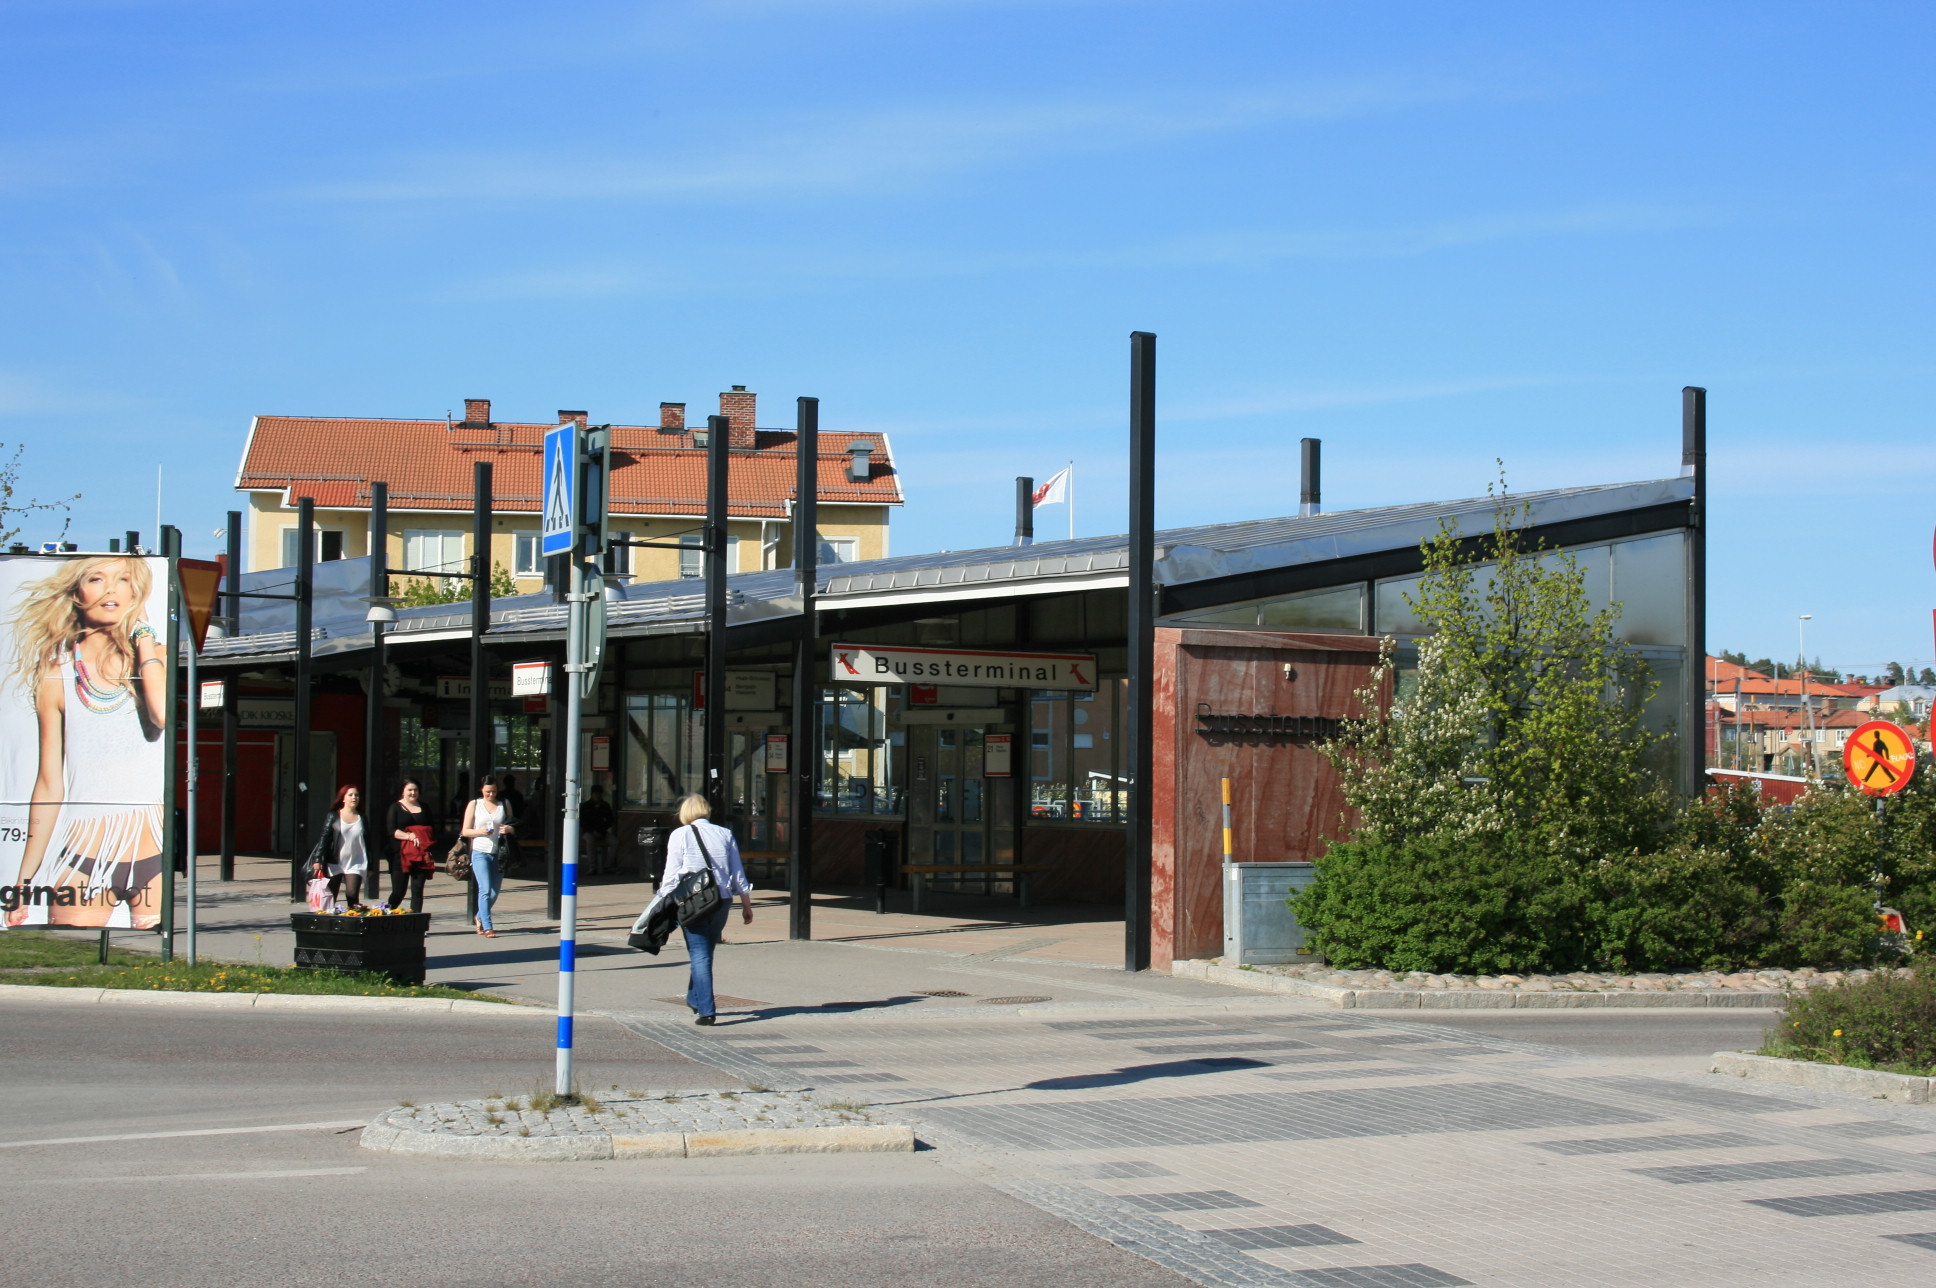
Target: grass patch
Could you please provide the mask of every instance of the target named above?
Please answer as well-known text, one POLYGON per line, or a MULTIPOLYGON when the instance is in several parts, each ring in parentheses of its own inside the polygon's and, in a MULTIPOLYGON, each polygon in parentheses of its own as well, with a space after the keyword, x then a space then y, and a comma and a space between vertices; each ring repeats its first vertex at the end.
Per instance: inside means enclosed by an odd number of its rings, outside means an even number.
MULTIPOLYGON (((15 929, 0 934, 0 970, 42 969, 98 965, 98 937, 79 939, 34 929, 15 929)), ((110 965, 135 965, 155 961, 153 952, 135 952, 111 946, 109 956, 110 965)))
POLYGON ((191 966, 181 961, 165 963, 148 959, 137 964, 103 967, 91 964, 68 970, 0 970, 0 983, 56 987, 246 993, 261 993, 428 998, 501 1002, 505 999, 442 986, 397 985, 381 978, 364 978, 332 972, 226 963, 201 963, 191 966))
POLYGON ((1768 1034, 1760 1055, 1922 1076, 1936 1076, 1936 965, 1923 964, 1912 970, 1881 970, 1863 981, 1842 981, 1834 987, 1795 996, 1768 1034))

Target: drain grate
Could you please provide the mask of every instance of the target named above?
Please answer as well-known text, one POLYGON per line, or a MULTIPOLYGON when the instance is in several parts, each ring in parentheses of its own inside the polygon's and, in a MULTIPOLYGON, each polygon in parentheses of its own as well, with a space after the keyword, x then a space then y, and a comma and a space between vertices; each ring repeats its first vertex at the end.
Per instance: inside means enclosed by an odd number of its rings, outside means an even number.
POLYGON ((1038 1003, 1051 1001, 1051 997, 1030 995, 1016 995, 981 999, 979 1004, 990 1005, 1005 1005, 1038 1003))
POLYGON ((935 990, 917 990, 915 995, 920 996, 942 998, 960 998, 972 995, 958 990, 942 989, 935 990))

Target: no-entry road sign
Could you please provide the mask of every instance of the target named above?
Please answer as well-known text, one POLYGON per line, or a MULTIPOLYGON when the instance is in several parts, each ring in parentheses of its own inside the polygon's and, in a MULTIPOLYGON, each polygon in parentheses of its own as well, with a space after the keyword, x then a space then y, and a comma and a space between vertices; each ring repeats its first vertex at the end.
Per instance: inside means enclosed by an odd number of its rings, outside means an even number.
POLYGON ((1882 796, 1898 792, 1909 783, 1915 769, 1915 751, 1913 741, 1904 729, 1890 721, 1871 721, 1860 726, 1849 738, 1844 749, 1845 772, 1853 785, 1869 795, 1882 796))

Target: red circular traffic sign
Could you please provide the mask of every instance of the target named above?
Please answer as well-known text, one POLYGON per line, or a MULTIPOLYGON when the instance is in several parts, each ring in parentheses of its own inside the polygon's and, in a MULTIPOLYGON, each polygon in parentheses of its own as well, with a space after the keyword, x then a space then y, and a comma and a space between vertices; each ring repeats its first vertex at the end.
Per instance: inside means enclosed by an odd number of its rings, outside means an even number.
POLYGON ((1870 795, 1884 796, 1898 792, 1907 785, 1914 773, 1916 756, 1914 743, 1907 731, 1892 722, 1876 720, 1863 724, 1852 733, 1844 747, 1844 767, 1851 784, 1870 795))

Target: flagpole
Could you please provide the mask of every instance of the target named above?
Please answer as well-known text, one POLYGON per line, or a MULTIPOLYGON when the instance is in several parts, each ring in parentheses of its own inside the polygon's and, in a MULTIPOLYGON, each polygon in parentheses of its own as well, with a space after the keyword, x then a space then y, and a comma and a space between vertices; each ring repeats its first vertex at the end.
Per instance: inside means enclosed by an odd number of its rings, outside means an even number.
POLYGON ((1073 460, 1069 460, 1068 465, 1067 497, 1065 508, 1067 512, 1068 532, 1069 537, 1072 541, 1074 537, 1073 504, 1073 460))

